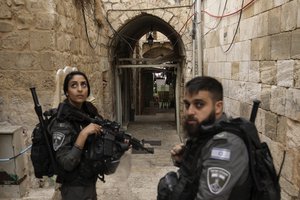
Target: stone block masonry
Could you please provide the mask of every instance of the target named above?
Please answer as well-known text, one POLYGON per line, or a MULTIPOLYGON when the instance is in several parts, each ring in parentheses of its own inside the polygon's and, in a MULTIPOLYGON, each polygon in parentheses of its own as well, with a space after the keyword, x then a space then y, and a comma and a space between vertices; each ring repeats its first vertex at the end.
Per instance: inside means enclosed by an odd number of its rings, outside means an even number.
MULTIPOLYGON (((300 126, 300 111, 299 107, 300 103, 300 69, 299 65, 300 51, 299 29, 300 19, 300 0, 274 0, 272 1, 256 1, 250 6, 244 9, 240 25, 231 26, 232 23, 237 21, 239 13, 222 18, 219 26, 204 36, 204 64, 207 75, 213 76, 221 79, 224 85, 225 99, 225 111, 234 116, 243 116, 248 117, 248 104, 250 107, 252 99, 259 99, 261 102, 256 122, 257 127, 261 135, 262 140, 267 141, 270 146, 278 170, 278 168, 282 160, 283 150, 287 150, 287 160, 290 160, 289 164, 284 164, 281 180, 283 200, 299 199, 300 178, 299 169, 300 154, 299 147, 299 134, 296 133, 300 126), (238 27, 237 36, 233 42, 232 49, 226 53, 220 51, 217 55, 212 49, 224 48, 224 44, 230 42, 231 38, 228 34, 224 35, 224 33, 232 33, 238 27), (249 48, 246 46, 241 46, 241 42, 249 44, 249 48), (248 54, 247 59, 243 59, 244 55, 248 54)), ((213 3, 206 0, 203 3, 205 11, 212 13, 219 13, 211 7, 217 8, 224 5, 225 0, 213 3)), ((206 25, 216 23, 216 25, 221 18, 213 18, 204 14, 204 31, 209 31, 206 25)), ((238 10, 230 6, 226 8, 225 14, 238 10)), ((237 0, 232 2, 239 5, 240 1, 237 0)))

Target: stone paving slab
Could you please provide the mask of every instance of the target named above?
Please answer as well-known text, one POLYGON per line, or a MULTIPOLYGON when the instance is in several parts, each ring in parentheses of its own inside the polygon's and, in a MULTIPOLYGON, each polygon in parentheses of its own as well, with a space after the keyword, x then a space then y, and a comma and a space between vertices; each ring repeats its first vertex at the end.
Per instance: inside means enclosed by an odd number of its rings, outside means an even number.
MULTIPOLYGON (((159 179, 169 171, 173 170, 177 170, 177 168, 173 166, 170 156, 170 150, 173 145, 180 142, 179 138, 176 132, 174 113, 159 113, 155 115, 136 116, 135 122, 128 123, 127 131, 135 138, 149 140, 160 140, 162 145, 158 146, 145 144, 154 148, 154 154, 132 154, 130 149, 123 157, 116 173, 105 177, 106 182, 97 181, 97 192, 99 200, 105 199, 114 200, 156 200, 157 186, 159 179)), ((53 198, 55 189, 50 187, 51 188, 39 188, 30 190, 26 196, 20 199, 9 199, 12 200, 52 200, 50 199, 60 200, 57 196, 53 198)))
POLYGON ((172 163, 170 156, 170 150, 173 145, 180 142, 176 130, 176 126, 173 117, 174 113, 161 113, 161 114, 142 116, 136 117, 136 121, 129 124, 127 132, 131 133, 135 137, 139 139, 152 140, 161 140, 161 146, 152 146, 154 149, 154 154, 132 154, 128 151, 122 159, 117 172, 113 175, 106 177, 107 183, 98 182, 97 187, 98 199, 125 200, 156 200, 157 186, 159 179, 169 171, 176 170, 172 163))

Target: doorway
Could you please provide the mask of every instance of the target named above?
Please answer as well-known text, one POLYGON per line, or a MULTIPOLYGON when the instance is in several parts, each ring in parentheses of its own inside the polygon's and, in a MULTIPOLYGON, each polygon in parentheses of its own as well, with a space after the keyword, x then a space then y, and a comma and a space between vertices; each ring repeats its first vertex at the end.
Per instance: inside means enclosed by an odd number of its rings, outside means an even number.
POLYGON ((112 43, 113 48, 111 54, 114 58, 112 63, 115 73, 116 112, 117 121, 126 126, 131 121, 135 121, 135 116, 142 115, 153 114, 161 112, 173 112, 177 130, 178 133, 181 126, 179 112, 180 108, 179 101, 179 97, 182 92, 181 86, 183 81, 181 76, 185 61, 185 54, 184 47, 180 35, 167 23, 161 19, 155 16, 147 14, 142 14, 129 22, 120 29, 116 35, 112 43))

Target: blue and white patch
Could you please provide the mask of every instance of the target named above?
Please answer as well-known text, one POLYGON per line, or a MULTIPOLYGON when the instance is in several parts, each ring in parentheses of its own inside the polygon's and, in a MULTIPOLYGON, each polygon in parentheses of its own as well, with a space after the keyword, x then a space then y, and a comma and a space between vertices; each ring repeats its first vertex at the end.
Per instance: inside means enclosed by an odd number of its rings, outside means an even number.
POLYGON ((65 134, 64 134, 60 132, 54 132, 53 135, 53 142, 52 140, 53 144, 53 149, 56 151, 60 148, 63 143, 63 142, 65 138, 65 134))
POLYGON ((207 181, 208 187, 211 193, 216 194, 218 194, 222 192, 224 188, 226 188, 231 176, 230 172, 222 168, 216 167, 209 167, 207 173, 207 181))
POLYGON ((228 160, 226 161, 230 160, 231 152, 229 149, 220 148, 216 148, 216 147, 212 149, 211 154, 211 158, 219 160, 228 160))

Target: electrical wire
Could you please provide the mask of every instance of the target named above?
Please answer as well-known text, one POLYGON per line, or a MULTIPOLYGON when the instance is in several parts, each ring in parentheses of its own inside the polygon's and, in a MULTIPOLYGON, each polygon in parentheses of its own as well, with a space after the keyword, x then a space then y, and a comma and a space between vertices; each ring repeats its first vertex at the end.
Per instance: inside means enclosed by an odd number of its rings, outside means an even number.
POLYGON ((221 15, 216 15, 212 14, 209 12, 205 10, 202 10, 202 12, 212 17, 217 18, 222 18, 230 16, 240 12, 241 11, 245 9, 257 0, 253 0, 251 1, 244 6, 240 9, 231 13, 225 14, 227 15, 223 15, 219 16, 221 15))
POLYGON ((230 50, 232 46, 238 31, 238 29, 240 25, 242 15, 243 9, 242 9, 244 5, 244 0, 242 0, 242 4, 241 6, 240 13, 236 29, 235 28, 235 32, 231 42, 228 48, 224 51, 221 44, 221 47, 224 53, 226 53, 230 50))
MULTIPOLYGON (((222 16, 221 18, 220 17, 218 22, 213 28, 209 28, 210 30, 205 33, 202 37, 203 37, 209 33, 217 28, 220 24, 223 18, 222 16)), ((223 16, 227 6, 228 0, 226 0, 224 6, 222 13, 221 17, 222 15, 223 16)), ((220 6, 219 9, 220 11, 220 6)))
MULTIPOLYGON (((130 49, 131 49, 131 53, 135 52, 134 51, 134 50, 131 45, 119 32, 115 30, 111 23, 109 22, 108 17, 107 15, 105 18, 108 24, 114 33, 122 40, 126 43, 127 43, 130 49)), ((111 47, 111 45, 108 46, 111 47)))
MULTIPOLYGON (((180 33, 183 29, 184 27, 186 30, 187 24, 195 14, 195 12, 190 16, 189 16, 193 7, 194 7, 196 0, 194 3, 193 1, 193 5, 192 3, 189 11, 189 12, 187 16, 188 16, 186 21, 182 27, 179 31, 178 34, 180 34, 180 33)), ((183 34, 182 32, 181 37, 183 34)))
MULTIPOLYGON (((83 1, 81 1, 81 5, 83 17, 85 27, 85 31, 88 43, 91 48, 94 49, 97 47, 98 43, 100 37, 99 36, 100 29, 98 23, 96 23, 98 28, 97 33, 97 38, 95 44, 96 45, 92 45, 88 32, 87 24, 85 14, 84 5, 83 1)), ((94 18, 93 21, 96 21, 95 16, 94 14, 94 18)), ((95 5, 95 0, 94 3, 95 5)))
MULTIPOLYGON (((111 9, 107 10, 106 15, 106 20, 113 32, 122 40, 126 43, 127 43, 130 48, 132 52, 134 51, 130 44, 126 39, 127 38, 128 38, 134 41, 139 41, 136 39, 126 35, 122 35, 117 31, 114 28, 110 22, 108 18, 109 12, 118 11, 118 12, 135 11, 145 11, 163 9, 168 9, 181 8, 185 8, 187 7, 192 8, 194 4, 194 3, 191 5, 176 6, 166 7, 158 7, 142 9, 111 9)), ((182 27, 179 32, 180 33, 183 29, 183 28, 187 26, 188 21, 191 19, 194 14, 193 15, 188 18, 188 19, 182 27)), ((174 32, 166 36, 167 38, 178 33, 174 32)), ((173 44, 174 46, 178 41, 178 40, 173 44)))
POLYGON ((33 146, 31 145, 30 145, 27 147, 18 154, 9 158, 0 158, 0 162, 5 162, 9 161, 13 159, 15 159, 19 156, 23 154, 27 151, 33 146))

